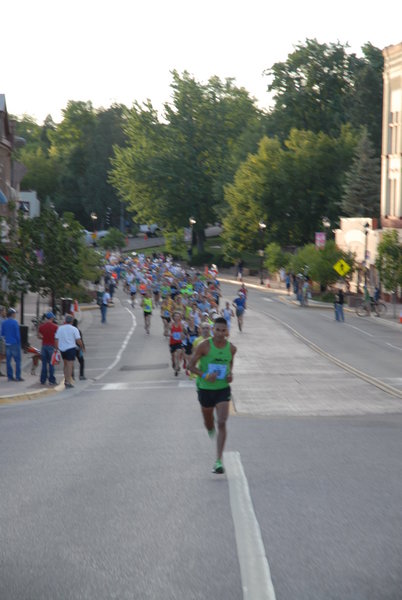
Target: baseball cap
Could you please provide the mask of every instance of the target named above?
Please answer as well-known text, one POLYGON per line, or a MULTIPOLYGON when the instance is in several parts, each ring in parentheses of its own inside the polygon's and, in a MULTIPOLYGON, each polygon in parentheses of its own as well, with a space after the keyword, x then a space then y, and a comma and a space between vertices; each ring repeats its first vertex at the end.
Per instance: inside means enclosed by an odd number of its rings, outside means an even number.
POLYGON ((53 312, 50 311, 46 313, 45 316, 47 319, 51 319, 55 317, 54 316, 53 312))
POLYGON ((10 315, 16 314, 16 310, 13 308, 9 308, 7 311, 7 316, 12 316, 10 315))

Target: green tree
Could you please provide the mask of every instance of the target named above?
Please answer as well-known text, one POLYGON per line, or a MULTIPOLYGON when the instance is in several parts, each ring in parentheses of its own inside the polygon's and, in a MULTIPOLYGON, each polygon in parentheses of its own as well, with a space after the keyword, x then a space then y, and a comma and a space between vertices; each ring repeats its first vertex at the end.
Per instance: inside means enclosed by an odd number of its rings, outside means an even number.
POLYGON ((402 245, 399 241, 397 230, 390 230, 383 233, 382 239, 378 245, 377 252, 376 267, 379 273, 381 281, 385 289, 393 294, 394 312, 394 317, 396 314, 396 298, 398 286, 402 286, 402 245))
POLYGON ((339 278, 339 276, 333 267, 338 260, 343 259, 354 269, 354 261, 351 255, 342 251, 336 247, 335 242, 331 240, 327 242, 323 249, 317 249, 314 244, 309 244, 300 249, 291 259, 291 268, 293 273, 306 275, 314 281, 320 284, 321 289, 325 290, 327 286, 335 283, 339 278))
POLYGON ((125 236, 121 231, 113 227, 109 229, 107 234, 100 240, 100 245, 105 249, 113 250, 120 249, 124 248, 126 244, 126 240, 125 236))
POLYGON ((45 151, 40 147, 35 148, 29 147, 23 149, 20 155, 20 160, 28 170, 21 183, 21 190, 35 190, 39 199, 43 202, 48 198, 55 197, 58 189, 59 177, 60 173, 58 163, 51 157, 46 155, 45 151))
POLYGON ((342 126, 348 123, 355 129, 365 126, 368 130, 378 156, 381 152, 382 81, 383 60, 382 52, 368 43, 362 47, 363 57, 358 57, 347 52, 348 46, 339 43, 321 44, 315 39, 307 39, 304 44, 297 45, 284 62, 275 63, 266 73, 270 80, 268 91, 273 93, 275 105, 268 118, 268 131, 284 140, 293 128, 325 133, 332 136, 339 136, 342 126))
POLYGON ((290 260, 290 254, 283 251, 280 245, 276 242, 272 242, 266 246, 264 253, 265 257, 264 261, 264 265, 270 273, 275 273, 282 268, 288 268, 290 260))
POLYGON ((371 142, 366 129, 364 129, 355 150, 355 156, 350 168, 345 177, 344 192, 342 200, 342 210, 346 216, 355 217, 370 217, 379 218, 380 214, 380 189, 381 181, 380 162, 377 156, 375 156, 373 145, 371 142))
POLYGON ((144 222, 156 222, 167 231, 175 231, 187 226, 190 216, 195 218, 194 233, 200 251, 203 247, 205 226, 214 219, 223 201, 223 186, 231 178, 241 156, 245 155, 248 144, 255 147, 259 116, 255 103, 244 89, 236 88, 231 80, 221 81, 214 76, 204 85, 199 83, 186 72, 181 76, 173 71, 172 102, 165 104, 163 122, 159 121, 158 115, 150 102, 142 107, 136 103, 128 114, 126 130, 128 141, 126 148, 116 148, 110 179, 136 219, 140 219, 144 222), (255 133, 247 137, 247 130, 251 130, 255 133))
POLYGON ((321 133, 316 134, 308 131, 293 130, 283 146, 278 140, 265 137, 261 140, 257 153, 249 156, 239 168, 232 184, 225 187, 225 198, 230 210, 224 220, 224 231, 223 236, 226 257, 233 260, 246 250, 256 250, 258 241, 258 223, 262 218, 267 224, 267 237, 269 242, 276 242, 282 246, 297 246, 313 240, 315 232, 321 229, 323 215, 327 215, 333 224, 337 221, 344 174, 350 162, 355 145, 355 137, 350 128, 344 127, 337 139, 321 133))

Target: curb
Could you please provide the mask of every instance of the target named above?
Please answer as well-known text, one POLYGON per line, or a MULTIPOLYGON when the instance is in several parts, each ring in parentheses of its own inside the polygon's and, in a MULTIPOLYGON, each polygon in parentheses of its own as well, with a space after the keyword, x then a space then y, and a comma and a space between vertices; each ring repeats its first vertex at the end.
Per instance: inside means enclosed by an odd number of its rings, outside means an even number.
POLYGON ((58 389, 60 385, 64 387, 64 383, 57 385, 53 388, 41 389, 23 393, 8 395, 0 397, 0 405, 14 404, 14 402, 26 400, 32 400, 40 398, 52 394, 59 392, 62 389, 58 389))

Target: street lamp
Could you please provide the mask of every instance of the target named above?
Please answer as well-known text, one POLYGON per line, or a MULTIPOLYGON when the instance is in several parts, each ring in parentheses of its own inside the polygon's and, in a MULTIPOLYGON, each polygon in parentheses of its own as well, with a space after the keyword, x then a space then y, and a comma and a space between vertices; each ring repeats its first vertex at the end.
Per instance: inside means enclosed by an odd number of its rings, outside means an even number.
POLYGON ((263 221, 259 222, 260 243, 260 248, 259 252, 260 258, 260 284, 263 285, 263 259, 264 255, 263 242, 263 238, 264 232, 266 228, 266 224, 263 221))
POLYGON ((196 223, 196 220, 192 217, 189 218, 190 232, 190 243, 188 251, 189 258, 191 261, 192 255, 193 235, 193 227, 196 223))
POLYGON ((364 262, 364 270, 365 268, 364 275, 364 284, 366 288, 367 286, 367 258, 368 258, 367 254, 368 254, 367 250, 368 242, 368 233, 370 226, 370 225, 367 221, 364 226, 365 237, 365 241, 364 262))
POLYGON ((96 227, 97 215, 95 212, 91 212, 90 216, 93 223, 93 232, 92 236, 93 240, 93 245, 96 245, 96 227))

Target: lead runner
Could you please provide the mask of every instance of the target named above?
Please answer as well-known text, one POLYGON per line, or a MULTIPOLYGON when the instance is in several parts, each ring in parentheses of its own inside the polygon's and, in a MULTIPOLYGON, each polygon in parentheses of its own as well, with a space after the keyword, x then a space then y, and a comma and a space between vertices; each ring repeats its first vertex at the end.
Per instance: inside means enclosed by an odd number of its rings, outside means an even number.
POLYGON ((228 418, 231 395, 230 383, 233 379, 233 363, 236 347, 227 340, 228 333, 226 320, 222 317, 218 317, 214 322, 212 338, 207 339, 198 345, 188 365, 188 369, 197 375, 197 389, 205 426, 211 439, 215 436, 214 413, 215 409, 218 429, 217 442, 217 458, 213 468, 214 473, 221 474, 225 472, 222 462, 222 456, 227 434, 226 429, 226 422, 228 418))

